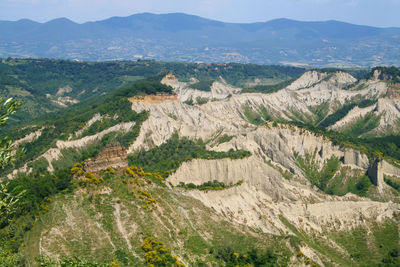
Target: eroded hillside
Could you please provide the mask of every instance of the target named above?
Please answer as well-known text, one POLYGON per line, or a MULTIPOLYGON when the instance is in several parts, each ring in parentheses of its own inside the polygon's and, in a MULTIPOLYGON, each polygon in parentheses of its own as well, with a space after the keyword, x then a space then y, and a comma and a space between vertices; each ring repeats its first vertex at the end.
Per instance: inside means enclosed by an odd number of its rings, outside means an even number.
MULTIPOLYGON (((77 130, 68 130, 49 147, 35 154, 19 171, 34 174, 38 167, 52 172, 73 167, 74 177, 68 176, 71 182, 40 207, 36 219, 30 219, 31 228, 20 237, 25 242, 17 251, 29 266, 35 264, 34 258, 41 255, 54 260, 68 255, 100 263, 108 263, 114 260, 123 266, 151 265, 156 254, 175 266, 235 266, 256 265, 256 260, 278 266, 360 266, 384 264, 398 261, 400 206, 399 191, 400 171, 395 140, 391 149, 379 150, 379 146, 368 146, 369 136, 387 138, 399 132, 400 104, 395 85, 382 80, 377 70, 372 77, 358 80, 346 72, 309 71, 283 89, 268 93, 245 93, 242 88, 228 84, 222 77, 201 86, 209 86, 208 90, 198 90, 199 81, 195 79, 184 82, 170 73, 161 80, 165 90, 163 94, 139 96, 124 91, 123 109, 96 113, 84 120, 77 130), (96 156, 106 143, 116 141, 127 149, 129 168, 118 170, 108 168, 98 173, 90 173, 80 161, 96 156), (146 248, 150 236, 164 245, 170 249, 171 255, 158 248, 146 248)), ((35 129, 20 141, 20 145, 34 142, 42 136, 45 128, 35 129)), ((18 169, 8 175, 14 179, 18 169)), ((63 176, 56 174, 56 180, 63 176)))

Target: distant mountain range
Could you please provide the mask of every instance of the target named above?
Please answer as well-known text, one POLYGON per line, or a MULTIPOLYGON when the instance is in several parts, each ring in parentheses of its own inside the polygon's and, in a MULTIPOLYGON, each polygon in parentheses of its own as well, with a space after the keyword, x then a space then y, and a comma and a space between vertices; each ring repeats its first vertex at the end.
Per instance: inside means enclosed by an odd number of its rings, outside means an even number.
POLYGON ((302 66, 321 66, 346 67, 384 65, 400 65, 400 28, 380 28, 355 25, 337 21, 315 22, 305 22, 283 19, 257 23, 226 23, 180 13, 164 14, 159 15, 148 13, 143 13, 125 17, 114 17, 100 21, 79 24, 65 18, 60 18, 44 23, 40 23, 25 19, 17 21, 0 21, 0 57, 45 57, 96 61, 117 60, 153 59, 166 61, 215 62, 248 62, 262 64, 288 64, 302 66))

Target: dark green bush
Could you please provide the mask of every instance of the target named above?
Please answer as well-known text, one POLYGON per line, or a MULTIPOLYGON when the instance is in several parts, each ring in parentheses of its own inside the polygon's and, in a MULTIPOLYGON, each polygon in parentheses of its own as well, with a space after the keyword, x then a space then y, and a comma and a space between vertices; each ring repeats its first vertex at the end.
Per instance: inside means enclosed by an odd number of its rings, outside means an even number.
POLYGON ((193 141, 185 137, 180 139, 176 132, 167 142, 158 147, 156 147, 147 151, 140 151, 128 157, 130 165, 141 166, 146 171, 163 173, 167 175, 178 168, 182 162, 197 158, 209 159, 230 158, 242 158, 250 156, 250 152, 241 150, 225 152, 220 152, 210 151, 206 149, 206 146, 202 140, 193 141))

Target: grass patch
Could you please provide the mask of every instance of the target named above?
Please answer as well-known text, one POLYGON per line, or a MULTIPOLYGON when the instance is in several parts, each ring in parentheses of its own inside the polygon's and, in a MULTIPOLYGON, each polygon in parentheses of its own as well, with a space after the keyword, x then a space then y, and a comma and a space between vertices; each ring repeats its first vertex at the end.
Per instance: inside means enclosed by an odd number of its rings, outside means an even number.
POLYGON ((243 107, 243 113, 247 120, 251 123, 255 125, 259 125, 263 123, 263 121, 259 113, 258 113, 254 111, 247 105, 243 107))
POLYGON ((217 140, 217 144, 220 145, 220 144, 230 142, 233 138, 233 136, 229 136, 225 134, 224 135, 219 137, 217 140))
POLYGON ((348 113, 352 109, 357 106, 361 108, 363 108, 376 104, 377 100, 373 100, 365 99, 360 102, 356 103, 356 102, 348 104, 346 104, 341 107, 333 113, 326 117, 318 126, 325 128, 335 124, 337 122, 344 118, 348 113))
MULTIPOLYGON (((220 266, 227 261, 219 257, 221 250, 227 247, 241 255, 248 254, 250 250, 255 250, 258 259, 267 254, 269 259, 273 259, 277 266, 287 266, 291 254, 285 244, 285 238, 255 232, 244 226, 239 230, 229 222, 217 219, 211 215, 213 211, 205 207, 197 200, 183 196, 155 183, 150 183, 146 181, 147 174, 139 175, 143 171, 137 170, 139 177, 126 174, 103 174, 104 180, 101 184, 91 184, 78 192, 71 192, 64 196, 56 196, 49 211, 44 214, 39 223, 35 225, 29 240, 30 244, 37 244, 40 237, 45 243, 41 243, 54 255, 68 255, 77 262, 108 263, 112 261, 118 262, 119 266, 142 266, 157 259, 157 256, 167 256, 166 261, 176 262, 172 255, 179 255, 179 261, 183 260, 190 266, 220 266), (134 180, 138 178, 142 189, 157 198, 158 209, 148 210, 142 206, 143 199, 129 192, 136 187, 134 180), (53 228, 62 232, 64 239, 59 240, 56 236, 49 235, 53 228), (125 239, 120 230, 121 225, 130 235, 129 241, 125 239), (113 188, 109 194, 99 193, 104 188, 113 188), (119 217, 116 214, 116 204, 120 207, 119 217), (127 242, 131 244, 132 249, 137 257, 133 255, 127 242), (70 221, 67 225, 63 224, 66 220, 70 221), (54 243, 50 248, 48 242, 54 243), (121 221, 119 227, 117 220, 121 221)), ((35 256, 39 252, 27 252, 35 256)))
POLYGON ((201 105, 205 104, 209 102, 209 98, 203 97, 198 96, 196 99, 196 103, 199 105, 201 105))
POLYGON ((347 128, 342 131, 343 134, 349 136, 358 137, 378 127, 381 116, 382 115, 376 116, 373 112, 369 112, 366 116, 358 120, 353 124, 347 128))
POLYGON ((169 113, 168 116, 174 120, 177 120, 177 116, 173 113, 169 113))
POLYGON ((270 114, 264 106, 260 105, 259 107, 259 111, 255 111, 251 109, 249 105, 245 105, 244 107, 243 105, 243 114, 249 122, 255 125, 259 125, 264 123, 273 119, 272 115, 270 114))
POLYGON ((384 264, 384 260, 399 260, 398 255, 392 259, 388 259, 388 256, 394 251, 399 249, 399 233, 398 224, 394 221, 388 220, 382 223, 370 225, 373 230, 371 233, 361 226, 357 227, 350 231, 332 233, 331 237, 349 253, 356 266, 397 266, 395 265, 388 265, 384 264))
POLYGON ((351 170, 346 167, 339 167, 341 166, 339 158, 334 156, 327 161, 321 169, 316 159, 315 151, 314 154, 307 153, 304 158, 297 155, 296 158, 298 166, 303 170, 305 176, 310 182, 321 190, 328 194, 342 196, 350 192, 360 196, 367 196, 372 185, 373 185, 368 176, 363 173, 356 172, 352 174, 351 170))
POLYGON ((314 115, 312 119, 312 125, 318 125, 321 121, 325 119, 328 114, 329 108, 329 104, 330 103, 326 102, 322 104, 317 106, 307 108, 314 114, 314 115))
MULTIPOLYGON (((281 222, 293 232, 299 239, 305 243, 311 248, 321 254, 324 255, 337 263, 341 266, 352 266, 353 262, 342 255, 338 254, 338 252, 327 244, 323 243, 323 239, 313 237, 304 233, 300 231, 294 226, 285 218, 282 216, 278 217, 280 218, 281 222)), ((327 264, 325 265, 332 266, 334 266, 333 265, 325 263, 327 264)))
POLYGON ((385 183, 386 183, 400 193, 400 179, 393 177, 385 176, 384 179, 385 183))
POLYGON ((336 173, 338 171, 340 164, 339 158, 332 156, 320 170, 319 164, 316 160, 316 151, 314 154, 306 153, 304 158, 296 154, 297 165, 303 170, 305 176, 312 184, 316 186, 323 191, 325 191, 328 183, 336 173))
POLYGON ((325 191, 326 193, 334 195, 342 196, 350 192, 357 195, 365 197, 369 195, 370 190, 373 185, 369 177, 362 171, 356 170, 352 170, 348 167, 342 167, 340 169, 329 183, 325 191))

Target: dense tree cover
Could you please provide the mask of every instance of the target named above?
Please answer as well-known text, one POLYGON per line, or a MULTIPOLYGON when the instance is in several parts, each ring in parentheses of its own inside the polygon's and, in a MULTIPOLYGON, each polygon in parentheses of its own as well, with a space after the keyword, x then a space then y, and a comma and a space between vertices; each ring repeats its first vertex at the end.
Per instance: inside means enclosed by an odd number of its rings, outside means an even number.
POLYGON ((395 180, 390 177, 385 177, 384 180, 386 183, 397 191, 400 192, 400 181, 395 180))
POLYGON ((70 183, 72 176, 69 169, 60 169, 62 170, 57 170, 53 173, 43 172, 40 173, 38 172, 31 175, 23 175, 15 179, 11 180, 8 184, 8 190, 11 192, 15 192, 26 191, 26 192, 21 199, 20 204, 20 211, 15 215, 20 216, 28 212, 40 209, 40 206, 46 198, 64 190, 68 190, 72 188, 70 183))
POLYGON ((350 139, 352 142, 361 146, 366 149, 369 155, 381 155, 384 157, 386 156, 400 160, 400 134, 393 135, 395 134, 382 137, 378 137, 362 138, 358 140, 350 139))
POLYGON ((59 266, 64 267, 117 267, 119 266, 118 262, 114 261, 113 261, 109 263, 99 263, 91 261, 84 260, 76 257, 73 258, 65 256, 58 260, 54 260, 44 256, 41 256, 36 259, 36 264, 37 262, 38 266, 45 267, 55 267, 59 266))
POLYGON ((136 123, 132 130, 124 135, 119 135, 118 140, 125 146, 134 140, 138 134, 141 124, 149 115, 145 112, 137 113, 131 109, 131 104, 126 97, 138 94, 156 93, 159 87, 160 92, 170 92, 171 88, 163 85, 158 82, 144 80, 139 82, 137 86, 122 89, 113 95, 106 98, 101 102, 70 110, 60 114, 56 117, 50 116, 44 116, 35 121, 35 129, 43 128, 40 137, 32 142, 25 144, 26 153, 16 162, 17 166, 21 166, 25 161, 32 160, 44 152, 52 146, 54 146, 57 139, 67 139, 78 130, 85 126, 85 123, 92 118, 95 114, 99 114, 107 118, 94 124, 82 134, 87 135, 96 133, 119 123, 124 122, 135 121, 136 123))
POLYGON ((380 76, 378 77, 379 79, 388 81, 398 83, 400 82, 400 69, 394 66, 390 66, 392 67, 375 67, 371 69, 371 70, 366 76, 367 79, 372 77, 374 74, 374 73, 376 70, 381 72, 380 76))
MULTIPOLYGON (((65 60, 43 59, 8 59, 0 60, 0 93, 8 98, 12 96, 23 101, 24 104, 21 111, 13 118, 13 124, 18 124, 49 112, 63 110, 63 108, 52 101, 56 99, 60 88, 69 89, 60 94, 84 102, 88 101, 93 103, 101 102, 102 97, 98 97, 104 93, 109 93, 121 87, 127 86, 140 79, 147 78, 151 81, 159 82, 166 73, 171 72, 181 80, 188 80, 196 77, 201 83, 222 78, 236 86, 242 86, 244 81, 251 81, 257 78, 274 78, 282 80, 290 79, 306 71, 300 68, 280 66, 267 66, 248 64, 206 64, 147 61, 79 62, 65 60)), ((85 104, 74 104, 80 107, 85 104)))
POLYGON ((369 188, 373 185, 369 177, 365 173, 361 173, 354 174, 348 173, 349 169, 341 167, 340 159, 338 157, 334 156, 327 160, 321 169, 320 164, 316 158, 316 151, 312 154, 308 153, 303 157, 297 154, 295 155, 297 164, 302 170, 305 176, 310 182, 321 190, 328 194, 341 196, 350 192, 360 196, 367 196, 369 188))
POLYGON ((171 172, 176 170, 180 166, 182 162, 197 158, 209 159, 230 158, 241 158, 250 156, 250 152, 239 150, 236 151, 232 150, 228 152, 216 152, 207 150, 205 144, 201 139, 195 142, 185 137, 180 139, 176 132, 167 142, 158 147, 155 147, 147 151, 142 150, 128 157, 130 166, 131 165, 141 166, 145 171, 155 172, 159 172, 166 176, 171 172))
POLYGON ((277 83, 278 84, 266 85, 257 85, 253 87, 244 89, 242 92, 243 93, 259 92, 266 93, 271 93, 276 92, 288 86, 298 78, 300 76, 294 76, 296 77, 277 83))
POLYGON ((271 250, 262 251, 256 248, 253 248, 248 251, 244 253, 235 252, 231 247, 225 247, 216 251, 216 257, 224 262, 226 267, 236 267, 238 266, 242 267, 251 266, 277 266, 278 258, 276 254, 271 250))
MULTIPOLYGON (((17 114, 15 119, 19 121, 25 121, 41 114, 62 109, 62 107, 55 104, 50 99, 46 97, 46 94, 53 96, 57 94, 59 88, 66 87, 70 88, 71 92, 66 92, 62 94, 76 99, 83 100, 99 95, 103 92, 108 92, 126 83, 122 77, 129 75, 130 71, 125 69, 123 65, 118 63, 85 63, 60 60, 53 60, 15 59, 4 63, 0 63, 7 72, 0 74, 0 90, 6 95, 14 96, 24 102, 21 113, 17 114), (17 77, 12 80, 8 77, 17 77)), ((148 73, 154 75, 158 72, 153 72, 148 73)), ((145 70, 144 65, 141 69, 145 70)))
POLYGON ((367 68, 348 68, 344 69, 336 68, 320 68, 318 69, 311 69, 314 70, 324 72, 331 74, 342 71, 346 72, 350 74, 354 77, 359 80, 361 79, 365 79, 366 77, 370 72, 371 71, 367 68))
POLYGON ((17 211, 19 207, 21 198, 25 193, 25 191, 20 191, 19 193, 9 192, 8 185, 8 184, 3 183, 1 184, 0 185, 0 226, 9 224, 10 223, 14 215, 17 211))
POLYGON ((394 248, 396 249, 391 250, 385 258, 383 258, 381 262, 378 266, 381 267, 393 267, 400 266, 400 253, 399 248, 394 248))
POLYGON ((134 121, 138 123, 134 127, 136 130, 136 134, 132 132, 128 135, 121 137, 121 140, 125 145, 132 140, 128 139, 137 136, 138 129, 143 121, 147 118, 148 114, 145 112, 137 113, 131 109, 131 104, 127 99, 114 97, 102 103, 93 105, 82 110, 75 111, 67 116, 51 121, 41 122, 43 129, 40 137, 31 142, 24 145, 26 152, 16 163, 19 167, 25 162, 33 159, 45 152, 46 150, 55 145, 56 140, 61 139, 65 140, 78 130, 83 127, 88 120, 92 118, 94 114, 98 113, 102 115, 106 115, 113 119, 109 124, 96 124, 89 129, 89 133, 104 130, 106 127, 115 125, 122 122, 134 121))
POLYGON ((68 85, 79 92, 86 90, 88 94, 96 94, 92 90, 98 88, 97 93, 107 89, 112 89, 123 83, 123 76, 130 76, 147 77, 156 75, 162 68, 154 64, 150 66, 144 62, 79 62, 64 60, 42 59, 10 59, 0 63, 0 69, 4 70, 3 75, 7 77, 7 84, 13 83, 15 85, 22 86, 18 81, 27 81, 29 84, 23 87, 34 95, 40 95, 44 96, 47 93, 54 95, 60 87, 68 85), (13 77, 19 77, 14 80, 13 77), (92 88, 91 91, 86 89, 92 88))
POLYGON ((72 184, 70 183, 72 176, 68 169, 64 169, 51 174, 47 172, 43 173, 36 173, 29 175, 24 175, 17 178, 4 184, 9 192, 14 196, 20 196, 18 204, 15 210, 11 215, 10 220, 2 220, 0 227, 0 262, 9 266, 24 266, 24 260, 20 258, 19 251, 24 242, 25 235, 32 227, 40 214, 47 211, 54 195, 59 193, 68 191, 72 189, 72 184))
POLYGON ((202 91, 211 91, 211 87, 214 82, 214 80, 203 80, 196 83, 190 85, 191 88, 196 89, 202 91))
POLYGON ((245 81, 252 81, 256 78, 271 78, 286 80, 300 75, 305 72, 305 69, 301 68, 286 66, 274 65, 272 66, 249 64, 229 63, 225 64, 215 64, 179 63, 169 63, 167 70, 172 71, 174 75, 183 80, 188 80, 193 77, 201 81, 207 81, 216 80, 221 77, 229 83, 235 86, 243 86, 245 81))
POLYGON ((378 100, 373 100, 365 99, 358 103, 356 102, 351 103, 343 105, 337 110, 333 113, 327 116, 319 125, 320 127, 325 128, 335 124, 338 121, 345 117, 348 113, 352 109, 357 106, 361 108, 364 108, 372 105, 376 103, 377 101, 378 100))
POLYGON ((158 81, 155 81, 147 79, 148 80, 141 80, 130 86, 127 86, 121 89, 119 89, 115 95, 121 97, 126 97, 126 98, 139 95, 145 95, 161 93, 167 93, 172 94, 173 92, 173 88, 169 86, 162 84, 158 81))
MULTIPOLYGON (((9 138, 10 137, 6 136, 0 139, 0 169, 4 168, 4 167, 12 162, 16 159, 16 155, 13 151, 12 142, 9 138)), ((4 126, 9 118, 10 115, 14 114, 21 104, 19 101, 16 101, 11 98, 4 100, 1 96, 0 98, 0 127, 4 126)))
POLYGON ((327 185, 336 173, 340 165, 340 161, 337 157, 333 157, 327 161, 326 165, 320 170, 319 164, 315 160, 315 154, 306 154, 304 158, 296 154, 296 159, 299 166, 303 171, 307 179, 309 179, 312 184, 316 186, 324 192, 327 186, 327 185))

